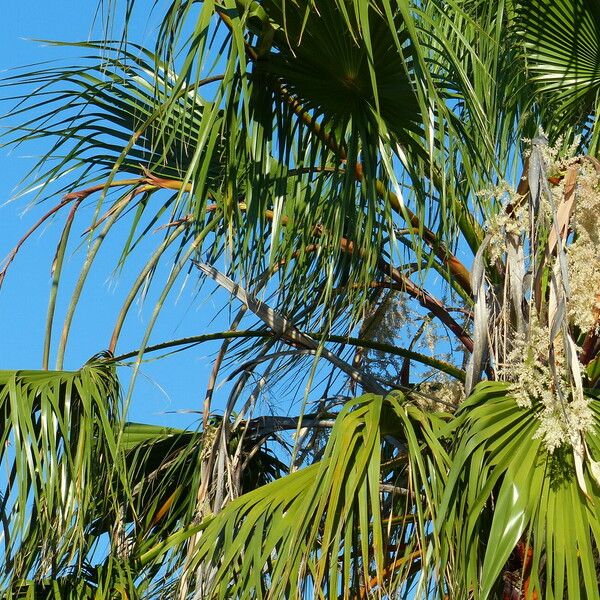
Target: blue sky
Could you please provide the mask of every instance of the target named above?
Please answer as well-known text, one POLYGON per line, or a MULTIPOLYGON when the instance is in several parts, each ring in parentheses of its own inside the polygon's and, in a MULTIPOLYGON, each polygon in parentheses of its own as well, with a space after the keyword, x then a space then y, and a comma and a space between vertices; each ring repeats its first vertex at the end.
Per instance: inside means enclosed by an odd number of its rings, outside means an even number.
MULTIPOLYGON (((18 254, 0 291, 0 369, 40 369, 47 302, 50 289, 50 267, 63 221, 59 218, 34 234, 18 254)), ((0 22, 0 69, 6 77, 14 67, 78 55, 75 49, 49 47, 32 39, 79 41, 98 37, 102 30, 98 18, 94 24, 96 1, 59 0, 54 2, 31 0, 27 2, 8 1, 3 7, 3 18, 0 22)), ((191 425, 197 416, 171 414, 172 411, 198 410, 201 406, 214 346, 197 348, 164 360, 145 364, 142 369, 130 415, 132 419, 175 425, 191 425)), ((112 277, 112 268, 119 246, 109 239, 100 254, 98 263, 92 271, 77 312, 64 368, 76 369, 92 355, 107 346, 113 323, 134 270, 147 255, 142 247, 137 259, 121 277, 112 277)), ((34 157, 47 149, 42 141, 12 150, 0 148, 0 260, 6 256, 29 227, 55 203, 61 200, 58 196, 42 206, 31 206, 31 197, 27 196, 8 202, 19 188, 18 184, 34 163, 34 157)), ((152 341, 158 341, 202 333, 207 327, 206 315, 214 313, 212 298, 198 298, 190 283, 183 290, 177 288, 168 303, 165 318, 159 320, 152 341)), ((153 294, 143 306, 132 312, 118 350, 124 352, 138 346, 153 305, 153 294)), ((62 323, 63 312, 82 259, 82 251, 76 252, 74 244, 65 267, 64 286, 59 295, 58 324, 62 323)), ((157 22, 151 17, 146 21, 135 20, 133 34, 137 41, 149 42, 157 22)), ((87 222, 84 217, 74 225, 74 232, 82 232, 87 222)), ((210 329, 226 328, 226 323, 219 319, 210 329)), ((0 109, 3 114, 12 103, 3 101, 0 109)), ((0 95, 4 100, 9 92, 1 89, 0 95)), ((11 121, 3 120, 3 126, 10 125, 11 121)))

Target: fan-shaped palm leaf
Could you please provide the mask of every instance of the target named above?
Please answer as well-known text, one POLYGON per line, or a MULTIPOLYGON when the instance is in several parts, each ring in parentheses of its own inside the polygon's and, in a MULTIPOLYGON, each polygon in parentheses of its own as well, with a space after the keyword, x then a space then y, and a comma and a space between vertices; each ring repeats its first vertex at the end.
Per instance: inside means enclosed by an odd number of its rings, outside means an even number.
MULTIPOLYGON (((439 524, 442 536, 449 535, 447 562, 448 586, 458 598, 472 593, 477 598, 492 598, 502 593, 538 594, 550 598, 598 598, 600 594, 596 572, 596 549, 600 540, 600 523, 593 499, 598 491, 592 471, 594 463, 588 460, 585 478, 591 496, 586 496, 579 485, 571 449, 548 452, 540 436, 535 436, 541 423, 536 417, 537 408, 519 409, 504 383, 480 383, 458 413, 458 440, 443 501, 439 508, 439 524)), ((591 402, 596 419, 593 430, 586 438, 593 456, 598 452, 600 425, 597 401, 591 402)))
POLYGON ((597 3, 591 0, 533 0, 526 2, 515 2, 514 19, 518 34, 525 46, 525 54, 530 75, 540 91, 539 104, 543 115, 544 125, 553 136, 567 133, 571 127, 577 132, 588 126, 590 130, 585 141, 591 145, 591 151, 595 154, 598 148, 598 134, 594 122, 589 122, 590 116, 597 113, 600 84, 600 10, 597 3))
POLYGON ((437 438, 443 421, 427 416, 405 402, 401 396, 390 396, 385 401, 379 396, 368 395, 349 402, 337 419, 322 460, 241 497, 227 506, 219 515, 202 526, 202 533, 188 570, 202 564, 205 573, 212 573, 204 588, 205 597, 232 598, 310 597, 321 594, 332 597, 354 593, 362 597, 377 586, 379 593, 409 585, 416 578, 415 563, 424 569, 423 578, 427 578, 428 547, 433 546, 428 526, 433 510, 433 490, 442 486, 447 457, 437 438), (385 447, 389 435, 394 445, 385 447))

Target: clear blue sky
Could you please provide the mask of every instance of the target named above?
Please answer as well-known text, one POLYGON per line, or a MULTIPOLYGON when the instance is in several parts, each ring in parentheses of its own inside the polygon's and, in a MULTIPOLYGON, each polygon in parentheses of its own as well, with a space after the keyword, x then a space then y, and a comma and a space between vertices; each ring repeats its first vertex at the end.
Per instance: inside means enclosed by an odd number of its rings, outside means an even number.
MULTIPOLYGON (((62 223, 60 219, 38 231, 20 252, 12 266, 0 292, 0 369, 40 369, 47 300, 50 289, 50 267, 62 223)), ((9 68, 76 55, 77 51, 50 47, 25 38, 71 41, 93 39, 101 34, 101 24, 95 20, 96 0, 69 0, 17 2, 13 0, 3 4, 3 18, 0 22, 0 68, 5 76, 9 68)), ((130 415, 132 419, 175 425, 192 424, 197 417, 193 415, 171 415, 166 411, 199 410, 215 345, 198 347, 165 360, 144 364, 130 415)), ((110 239, 105 245, 82 298, 73 326, 73 332, 65 363, 66 368, 76 369, 92 355, 106 347, 114 320, 137 264, 133 262, 121 278, 111 278, 117 247, 110 239)), ((0 149, 0 259, 5 257, 23 234, 52 204, 31 207, 28 196, 6 203, 14 195, 23 176, 33 166, 34 156, 47 150, 42 142, 11 150, 0 149)), ((220 319, 211 325, 206 317, 214 312, 212 298, 196 298, 193 284, 188 283, 180 295, 176 289, 152 338, 155 342, 227 328, 227 323, 220 319)), ((132 312, 119 348, 122 352, 133 349, 138 345, 153 305, 152 293, 144 306, 132 312)), ((82 251, 70 254, 65 269, 64 286, 59 297, 58 325, 62 323, 63 310, 82 260, 82 251)), ((133 33, 137 41, 150 43, 156 20, 151 15, 147 22, 136 21, 133 33)), ((74 233, 84 230, 87 221, 83 218, 75 224, 74 233)), ((153 245, 142 249, 136 260, 141 261, 153 245)), ((2 114, 9 108, 10 102, 3 101, 0 107, 2 114)), ((0 96, 5 99, 8 91, 0 90, 0 96)))

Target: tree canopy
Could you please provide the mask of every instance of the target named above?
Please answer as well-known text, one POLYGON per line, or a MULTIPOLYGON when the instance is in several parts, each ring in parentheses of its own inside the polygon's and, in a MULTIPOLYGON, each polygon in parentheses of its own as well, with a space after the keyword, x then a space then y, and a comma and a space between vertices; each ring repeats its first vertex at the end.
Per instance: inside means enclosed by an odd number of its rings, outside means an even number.
POLYGON ((223 0, 171 0, 153 7, 161 12, 161 27, 144 47, 128 27, 149 9, 141 2, 104 1, 107 28, 124 7, 121 35, 74 44, 82 58, 30 66, 4 77, 1 84, 11 105, 4 146, 42 140, 48 149, 31 171, 24 188, 43 215, 0 266, 0 285, 10 285, 10 270, 19 268, 18 252, 32 234, 49 221, 62 232, 48 259, 53 269, 40 371, 0 371, 0 461, 7 475, 0 482, 1 553, 0 594, 7 598, 457 598, 600 598, 600 401, 600 165, 597 111, 600 86, 600 9, 594 0, 223 0), (128 421, 137 374, 144 358, 216 343, 212 371, 197 383, 204 390, 198 423, 179 429, 128 421), (69 340, 85 333, 73 321, 91 270, 104 243, 121 249, 114 268, 134 282, 122 294, 122 308, 94 356, 78 371, 63 370, 69 340), (155 342, 152 331, 184 280, 229 307, 229 326, 155 342), (152 287, 159 298, 135 349, 121 348, 121 334, 135 304, 152 287), (57 308, 78 233, 84 235, 77 274, 64 315, 57 308), (127 368, 133 383, 125 394, 118 381, 127 368), (267 401, 269 388, 278 394, 277 407, 267 401))

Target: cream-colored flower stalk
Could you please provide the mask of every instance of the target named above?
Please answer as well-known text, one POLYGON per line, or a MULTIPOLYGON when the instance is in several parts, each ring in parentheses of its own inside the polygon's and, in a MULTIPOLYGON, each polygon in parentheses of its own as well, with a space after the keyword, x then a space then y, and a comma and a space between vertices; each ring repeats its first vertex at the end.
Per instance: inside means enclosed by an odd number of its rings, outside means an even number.
POLYGON ((363 333, 363 338, 371 340, 386 343, 391 343, 406 324, 410 322, 411 320, 405 294, 391 289, 386 295, 380 305, 377 306, 371 314, 367 315, 365 320, 369 322, 366 329, 363 333))
POLYGON ((598 318, 600 314, 600 189, 598 173, 591 163, 586 161, 582 164, 578 175, 574 210, 571 217, 571 227, 574 233, 575 239, 568 247, 569 271, 569 279, 571 287, 571 294, 568 313, 570 321, 585 333, 596 327, 596 333, 600 333, 598 318))
POLYGON ((573 338, 573 326, 585 334, 597 325, 600 312, 600 178, 593 162, 574 155, 575 146, 562 153, 563 143, 560 139, 553 147, 537 141, 534 150, 538 153, 534 160, 544 163, 540 176, 549 180, 540 182, 540 193, 534 202, 529 202, 504 186, 492 191, 493 197, 503 202, 504 209, 489 220, 486 227, 489 238, 487 253, 489 265, 505 264, 506 284, 501 291, 488 288, 488 306, 495 317, 490 332, 490 347, 495 349, 494 359, 498 377, 510 383, 510 390, 519 406, 538 410, 539 426, 536 436, 542 440, 550 453, 563 445, 580 446, 583 435, 591 429, 593 420, 588 401, 582 394, 580 372, 584 370, 578 363, 573 338), (566 354, 565 345, 571 350, 566 354))

